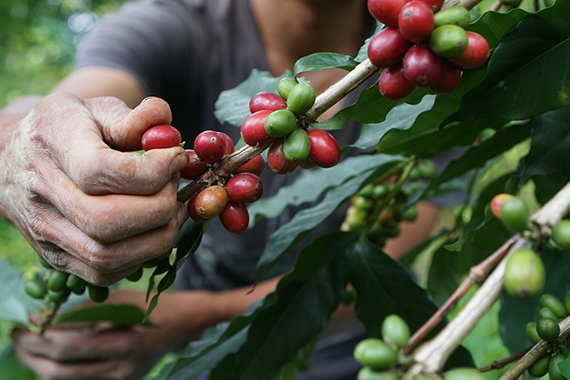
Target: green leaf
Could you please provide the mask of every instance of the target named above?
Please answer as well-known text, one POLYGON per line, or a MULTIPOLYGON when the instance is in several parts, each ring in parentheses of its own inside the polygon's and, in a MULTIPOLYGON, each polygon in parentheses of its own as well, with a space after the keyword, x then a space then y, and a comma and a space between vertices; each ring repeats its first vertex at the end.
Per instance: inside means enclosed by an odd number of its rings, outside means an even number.
POLYGON ((29 323, 29 315, 37 312, 38 308, 43 304, 40 300, 33 299, 25 293, 24 286, 24 280, 20 271, 9 262, 0 258, 0 320, 7 320, 23 324, 29 323))
POLYGON ((540 116, 533 120, 533 128, 531 136, 531 148, 529 153, 521 162, 519 169, 519 186, 527 182, 530 177, 537 176, 551 176, 557 174, 561 174, 567 177, 570 176, 570 156, 568 153, 570 150, 570 105, 559 110, 552 111, 540 116))
POLYGON ((144 322, 143 321, 145 314, 140 308, 134 305, 126 304, 103 304, 98 306, 88 307, 84 307, 80 309, 70 310, 59 315, 55 320, 53 324, 56 325, 73 322, 90 321, 106 321, 121 325, 138 325, 140 324, 149 327, 155 327, 155 325, 148 321, 144 322))
MULTIPOLYGON (((484 118, 510 120, 521 120, 528 119, 548 111, 560 108, 570 103, 570 78, 567 74, 570 70, 570 23, 567 18, 570 13, 570 3, 563 1, 559 1, 552 7, 524 18, 515 29, 503 38, 490 58, 487 76, 483 83, 465 95, 459 111, 450 117, 446 122, 462 120, 474 120, 484 118)), ((498 18, 490 21, 499 22, 503 17, 493 14, 488 17, 498 18)), ((514 19, 525 15, 519 11, 514 19)), ((503 18, 509 21, 510 14, 503 18)), ((484 31, 484 37, 490 38, 484 31)))
POLYGON ((257 69, 253 69, 248 78, 236 87, 230 90, 223 91, 219 96, 215 104, 215 110, 214 115, 220 123, 226 122, 235 126, 239 127, 250 114, 249 107, 249 102, 252 96, 262 91, 267 91, 277 93, 277 84, 280 79, 284 77, 293 77, 292 73, 287 70, 284 74, 279 77, 273 77, 271 73, 257 69))
POLYGON ((238 354, 236 373, 231 379, 249 380, 266 379, 278 372, 281 367, 295 358, 299 349, 306 346, 328 323, 333 312, 339 305, 347 283, 345 262, 341 252, 358 237, 355 233, 330 232, 317 238, 302 250, 299 254, 293 270, 280 280, 276 289, 276 303, 260 311, 253 322, 249 331, 247 342, 238 354))
POLYGON ((568 266, 566 258, 569 252, 555 249, 544 243, 541 255, 546 269, 546 281, 542 294, 538 295, 530 299, 519 299, 512 297, 505 291, 501 296, 501 309, 499 315, 500 330, 503 341, 510 351, 513 354, 529 346, 530 342, 524 333, 526 324, 530 322, 536 322, 538 319, 538 312, 541 308, 540 297, 543 294, 553 294, 563 300, 569 278, 568 271, 568 266))
POLYGON ((248 210, 252 219, 260 217, 270 218, 274 218, 278 216, 287 208, 293 206, 299 206, 305 203, 315 202, 320 197, 322 193, 332 188, 337 187, 349 179, 363 172, 384 164, 387 162, 394 162, 394 157, 379 154, 377 155, 366 155, 346 158, 334 167, 326 169, 320 169, 306 170, 300 173, 295 180, 290 186, 281 187, 274 197, 267 198, 263 198, 248 206, 248 210), (311 192, 306 190, 311 188, 311 192))
POLYGON ((370 169, 351 179, 327 193, 322 201, 315 206, 298 212, 288 223, 282 226, 269 237, 264 250, 256 266, 256 277, 258 280, 262 279, 282 256, 297 243, 305 237, 325 220, 343 203, 358 191, 365 182, 380 175, 388 169, 391 163, 396 162, 402 159, 394 156, 386 156, 385 162, 376 169, 370 169))
POLYGON ((19 361, 14 352, 4 358, 0 362, 0 380, 41 380, 35 373, 26 366, 19 361))
POLYGON ((350 71, 356 67, 356 63, 352 57, 345 55, 334 53, 316 53, 301 58, 294 64, 294 74, 297 75, 302 72, 317 71, 333 68, 339 68, 350 71))
POLYGON ((456 252, 451 252, 442 245, 434 254, 430 266, 427 288, 432 297, 435 304, 441 306, 457 288, 462 281, 465 273, 469 267, 469 262, 467 257, 456 252))
POLYGON ((567 357, 567 358, 559 363, 558 364, 559 369, 562 371, 562 374, 566 380, 567 379, 570 378, 570 357, 567 357))

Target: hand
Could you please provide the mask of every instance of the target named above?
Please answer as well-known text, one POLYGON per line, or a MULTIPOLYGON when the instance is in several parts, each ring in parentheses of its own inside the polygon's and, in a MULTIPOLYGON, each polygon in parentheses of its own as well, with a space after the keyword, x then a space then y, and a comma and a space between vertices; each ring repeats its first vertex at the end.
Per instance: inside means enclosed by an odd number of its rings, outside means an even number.
POLYGON ((111 285, 136 270, 139 264, 162 254, 170 248, 180 226, 188 218, 185 208, 176 198, 180 170, 187 164, 188 158, 181 147, 149 151, 142 155, 128 151, 141 149, 140 139, 143 132, 153 125, 171 123, 171 114, 168 105, 158 98, 148 98, 133 110, 116 98, 98 98, 83 100, 69 94, 55 93, 42 99, 28 115, 17 121, 5 124, 0 135, 0 212, 16 225, 35 249, 54 267, 65 272, 73 273, 96 285, 111 285))

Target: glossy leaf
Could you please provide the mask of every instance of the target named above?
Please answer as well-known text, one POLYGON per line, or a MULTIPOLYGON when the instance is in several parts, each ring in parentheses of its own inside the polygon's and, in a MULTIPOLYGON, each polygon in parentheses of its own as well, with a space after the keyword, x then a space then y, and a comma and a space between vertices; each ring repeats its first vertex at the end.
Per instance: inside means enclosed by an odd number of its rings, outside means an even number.
POLYGON ((34 299, 27 295, 24 290, 24 280, 20 271, 9 262, 0 258, 0 320, 7 320, 23 324, 27 324, 29 320, 28 318, 30 314, 35 313, 42 304, 42 302, 34 299))
POLYGON ((13 351, 11 354, 7 355, 0 360, 0 380, 42 380, 35 373, 26 366, 19 361, 15 353, 13 351))
POLYGON ((567 357, 566 359, 559 363, 558 364, 559 367, 562 372, 562 374, 566 379, 570 378, 570 357, 567 357))
POLYGON ((356 67, 356 63, 352 57, 345 55, 333 53, 316 53, 299 59, 294 66, 294 74, 297 75, 302 72, 317 71, 334 68, 339 68, 350 71, 356 67))
POLYGON ((67 311, 59 315, 55 320, 53 324, 56 325, 73 322, 90 321, 104 321, 122 325, 137 325, 139 324, 150 327, 156 326, 148 321, 143 322, 145 313, 138 307, 134 305, 124 304, 105 304, 91 307, 85 307, 67 311))

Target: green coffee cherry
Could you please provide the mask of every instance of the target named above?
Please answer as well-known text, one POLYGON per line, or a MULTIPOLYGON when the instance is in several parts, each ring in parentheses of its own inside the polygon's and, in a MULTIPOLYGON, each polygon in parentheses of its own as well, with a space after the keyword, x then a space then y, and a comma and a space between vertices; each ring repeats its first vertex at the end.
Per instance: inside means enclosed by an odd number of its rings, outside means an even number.
POLYGON ((286 137, 283 146, 283 153, 286 159, 294 162, 298 162, 308 157, 310 151, 311 145, 309 137, 306 131, 302 129, 295 129, 286 137))
POLYGON ((562 372, 559 367, 558 364, 566 359, 566 356, 560 353, 551 358, 551 359, 549 363, 548 375, 549 373, 550 380, 564 380, 565 378, 562 373, 562 372))
POLYGON ((381 198, 387 195, 388 191, 387 187, 383 184, 378 184, 374 186, 373 191, 373 196, 376 198, 381 198))
POLYGON ((429 44, 431 50, 438 55, 444 57, 456 57, 462 54, 467 49, 468 43, 468 39, 466 31, 462 27, 455 25, 443 25, 433 30, 433 31, 430 37, 429 44))
POLYGON ((546 307, 544 307, 539 310, 539 319, 544 319, 548 318, 551 319, 556 320, 558 319, 554 313, 553 314, 552 310, 546 307))
POLYGON ((367 212, 363 210, 355 208, 356 207, 350 206, 347 212, 346 221, 350 230, 352 231, 362 227, 365 223, 368 216, 367 212))
POLYGON ((372 200, 364 197, 360 195, 359 195, 355 197, 353 203, 354 207, 355 207, 362 210, 369 211, 373 209, 375 207, 376 203, 372 200))
POLYGON ((486 376, 477 370, 473 368, 465 367, 459 367, 453 369, 446 372, 444 376, 444 380, 486 380, 486 376))
POLYGON ((298 83, 295 79, 291 78, 282 78, 278 83, 278 94, 285 100, 287 100, 289 94, 292 88, 296 86, 298 83))
POLYGON ((467 27, 470 21, 470 12, 466 8, 462 7, 449 7, 451 8, 444 9, 434 14, 434 29, 444 25, 455 25, 459 26, 463 28, 467 27))
POLYGON ((399 236, 401 232, 401 230, 398 224, 398 223, 393 222, 389 222, 389 223, 383 225, 383 235, 389 238, 393 238, 399 236))
POLYGON ((44 282, 37 278, 35 279, 29 279, 24 282, 24 289, 27 294, 34 298, 39 299, 44 298, 48 291, 46 286, 44 282))
POLYGON ((375 370, 382 370, 387 369, 395 365, 397 358, 397 353, 393 350, 385 343, 382 340, 374 338, 367 338, 356 345, 354 352, 354 356, 356 361, 365 366, 369 366, 375 370))
POLYGON ((515 197, 505 202, 501 209, 501 219, 503 223, 510 231, 515 232, 522 232, 525 230, 530 228, 530 216, 529 211, 526 205, 522 199, 515 197))
POLYGON ((356 302, 357 298, 357 293, 355 289, 353 288, 350 289, 345 291, 345 294, 344 292, 341 302, 342 300, 343 305, 350 305, 356 302))
POLYGON ((418 162, 417 166, 420 171, 420 174, 421 178, 428 180, 432 178, 436 175, 437 171, 437 168, 433 161, 429 160, 423 160, 418 162))
POLYGON ((560 329, 558 323, 555 319, 546 318, 544 319, 540 319, 537 324, 537 332, 540 338, 545 341, 550 342, 555 341, 558 337, 560 333, 560 329))
POLYGON ((363 197, 365 198, 369 198, 373 197, 374 185, 370 183, 361 189, 358 193, 358 195, 363 197))
POLYGON ((109 293, 109 291, 108 287, 102 287, 91 284, 89 284, 88 287, 89 296, 92 301, 97 303, 101 303, 105 301, 108 297, 109 293))
POLYGON ((397 348, 403 348, 407 346, 411 333, 409 328, 405 320, 397 315, 393 314, 386 317, 383 322, 381 326, 382 336, 385 342, 390 346, 392 342, 397 348))
POLYGON ((559 247, 564 248, 570 248, 570 220, 562 220, 555 225, 552 229, 552 233, 551 235, 552 239, 559 247))
POLYGON ((64 290, 58 292, 50 290, 48 291, 47 298, 50 301, 56 303, 62 303, 66 301, 69 296, 71 292, 71 290, 67 288, 62 289, 64 290))
POLYGON ((384 371, 377 371, 370 367, 363 367, 359 372, 357 376, 357 380, 398 380, 398 376, 397 372, 393 369, 388 370, 384 371))
POLYGON ((566 294, 564 298, 564 302, 567 313, 570 314, 570 292, 566 294))
POLYGON ((565 306, 559 298, 551 294, 545 294, 541 296, 540 302, 542 306, 550 309, 558 320, 563 319, 567 314, 565 306))
POLYGON ((139 267, 137 270, 125 278, 129 281, 134 282, 140 281, 139 280, 142 278, 144 271, 142 267, 139 267))
POLYGON ((529 322, 526 326, 525 330, 526 334, 530 341, 534 344, 538 343, 541 339, 537 332, 537 327, 536 329, 537 324, 533 322, 529 322))
POLYGON ((402 219, 409 222, 412 222, 416 220, 418 216, 418 211, 416 207, 414 206, 412 206, 406 210, 402 216, 402 219))
POLYGON ((41 266, 47 269, 54 269, 43 257, 39 256, 38 257, 40 266, 41 266))
POLYGON ((286 136, 293 131, 296 127, 297 120, 294 114, 290 110, 284 109, 274 111, 268 115, 265 121, 264 127, 267 134, 272 137, 282 137, 286 136))
POLYGON ((61 272, 57 270, 55 270, 49 274, 47 281, 47 286, 49 290, 55 292, 59 292, 65 289, 66 285, 66 282, 69 275, 68 273, 61 272))
POLYGON ((504 285, 509 294, 518 298, 530 298, 535 296, 540 293, 544 285, 546 276, 544 265, 540 257, 530 249, 521 249, 512 253, 507 260, 504 276, 504 285))
POLYGON ((85 291, 86 286, 86 282, 82 279, 76 275, 70 274, 68 278, 67 277, 66 286, 74 293, 80 295, 84 293, 85 291))
POLYGON ((542 357, 535 362, 528 370, 529 374, 535 377, 541 377, 547 374, 549 369, 549 365, 551 358, 550 354, 547 353, 542 357))
POLYGON ((315 101, 316 97, 316 92, 314 88, 311 84, 307 82, 303 82, 293 87, 290 91, 288 95, 287 100, 288 109, 296 115, 302 115, 306 113, 313 105, 315 101))

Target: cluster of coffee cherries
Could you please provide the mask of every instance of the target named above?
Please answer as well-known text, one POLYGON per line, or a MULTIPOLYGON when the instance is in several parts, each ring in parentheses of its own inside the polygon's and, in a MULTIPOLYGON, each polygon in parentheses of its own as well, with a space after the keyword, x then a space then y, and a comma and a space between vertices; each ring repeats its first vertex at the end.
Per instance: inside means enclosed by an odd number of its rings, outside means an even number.
POLYGON ((278 84, 278 94, 267 92, 260 92, 253 96, 249 103, 249 109, 251 113, 242 124, 240 129, 241 135, 245 143, 253 147, 262 147, 269 146, 267 157, 267 164, 275 172, 279 174, 286 174, 292 172, 299 166, 303 168, 311 168, 315 166, 326 168, 334 166, 339 162, 341 154, 340 146, 334 137, 326 131, 315 129, 310 129, 304 115, 314 105, 316 94, 314 87, 308 82, 298 83, 294 78, 282 78, 278 84))
MULTIPOLYGON (((383 209, 373 222, 369 219, 378 213, 374 212, 394 190, 398 179, 401 173, 397 173, 387 178, 381 177, 361 189, 356 195, 351 198, 351 204, 347 210, 345 219, 341 226, 341 231, 355 231, 371 221, 371 226, 366 233, 366 238, 381 248, 385 245, 387 239, 397 237, 400 233, 399 221, 411 222, 415 221, 418 215, 418 209, 414 206, 406 208, 406 203, 409 193, 414 191, 421 184, 417 182, 408 184, 405 188, 400 189, 383 209)), ((436 172, 435 164, 430 160, 426 159, 420 161, 409 173, 407 180, 432 179, 436 172)))
POLYGON ((43 273, 37 275, 32 279, 27 279, 24 283, 24 288, 27 294, 36 299, 42 299, 46 302, 57 303, 64 303, 72 293, 79 295, 83 294, 87 288, 90 299, 95 302, 100 303, 105 301, 110 293, 108 287, 98 286, 88 283, 79 277, 75 275, 62 272, 55 269, 46 261, 40 257, 40 265, 46 269, 43 273))
MULTIPOLYGON (((235 170, 227 181, 221 178, 215 184, 198 191, 192 196, 187 205, 188 214, 195 222, 204 222, 218 216, 222 224, 228 231, 238 234, 244 232, 249 223, 249 215, 245 204, 256 201, 262 196, 263 190, 262 182, 259 177, 264 167, 264 161, 261 155, 257 155, 235 170)), ((219 161, 225 156, 234 152, 234 143, 226 133, 209 130, 199 133, 194 142, 193 149, 185 149, 190 159, 188 165, 180 171, 182 177, 189 180, 196 179, 207 171, 211 166, 219 161)), ((171 147, 181 144, 181 136, 177 129, 169 125, 159 125, 150 128, 143 134, 142 145, 145 150, 171 147)))
POLYGON ((464 30, 470 20, 469 11, 461 7, 451 7, 441 11, 444 0, 368 0, 368 8, 372 15, 386 26, 371 39, 368 49, 368 56, 372 64, 380 68, 384 68, 379 80, 379 91, 387 98, 393 100, 401 99, 407 96, 417 87, 429 87, 437 93, 449 93, 454 91, 461 81, 462 69, 478 67, 485 62, 489 54, 489 44, 481 34, 464 30))
POLYGON ((542 307, 539 311, 538 322, 531 322, 526 325, 526 335, 534 345, 542 340, 550 343, 549 348, 533 365, 529 367, 528 373, 535 378, 542 377, 548 373, 551 380, 561 380, 565 379, 558 365, 561 361, 565 360, 568 354, 568 340, 558 341, 560 333, 559 321, 567 317, 570 313, 570 293, 567 293, 563 303, 557 296, 550 294, 545 294, 541 296, 540 301, 542 307))

